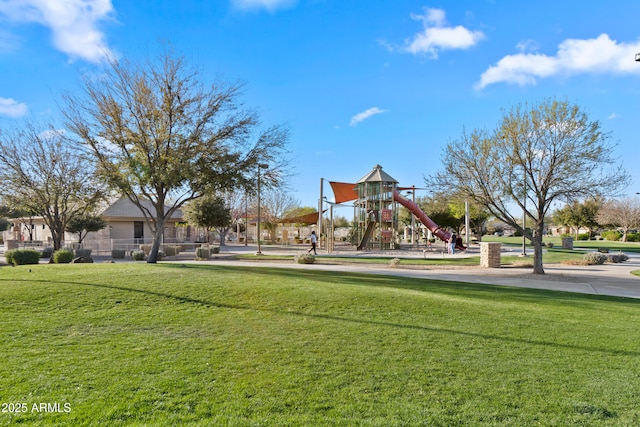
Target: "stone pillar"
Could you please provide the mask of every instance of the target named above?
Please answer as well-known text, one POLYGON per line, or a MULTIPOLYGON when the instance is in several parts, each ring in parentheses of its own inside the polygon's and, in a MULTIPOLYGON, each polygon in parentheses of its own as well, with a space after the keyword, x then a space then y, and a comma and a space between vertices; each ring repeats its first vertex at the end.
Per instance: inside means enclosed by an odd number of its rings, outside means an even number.
POLYGON ((573 237, 562 237, 562 249, 573 250, 573 237))
POLYGON ((501 264, 501 243, 497 242, 480 242, 481 249, 481 253, 480 266, 487 268, 500 268, 501 264))
POLYGON ((20 246, 21 241, 19 240, 6 240, 5 243, 6 250, 18 249, 20 246))

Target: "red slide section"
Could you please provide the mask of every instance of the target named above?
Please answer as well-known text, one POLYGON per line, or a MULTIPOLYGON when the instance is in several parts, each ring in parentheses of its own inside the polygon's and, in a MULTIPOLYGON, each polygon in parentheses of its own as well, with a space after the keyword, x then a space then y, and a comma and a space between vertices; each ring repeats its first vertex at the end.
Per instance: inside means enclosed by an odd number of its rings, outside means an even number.
POLYGON ((450 233, 443 229, 442 229, 434 222, 421 210, 417 204, 401 196, 398 190, 394 190, 393 195, 395 200, 410 211, 414 215, 438 238, 445 242, 450 238, 450 233))

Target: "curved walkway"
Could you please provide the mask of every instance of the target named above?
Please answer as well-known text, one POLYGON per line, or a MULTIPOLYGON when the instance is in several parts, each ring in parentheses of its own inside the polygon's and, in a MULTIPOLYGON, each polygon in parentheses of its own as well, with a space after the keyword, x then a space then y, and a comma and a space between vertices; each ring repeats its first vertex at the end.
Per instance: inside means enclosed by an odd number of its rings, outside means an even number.
MULTIPOLYGON (((315 264, 303 265, 292 263, 262 261, 258 263, 251 261, 228 260, 224 258, 224 253, 255 253, 255 247, 229 246, 223 249, 223 256, 209 261, 208 263, 225 265, 264 266, 277 268, 310 269, 326 271, 353 272, 421 278, 539 289, 634 298, 640 298, 640 277, 630 274, 634 270, 640 270, 640 254, 628 253, 629 260, 623 263, 588 266, 574 266, 558 264, 546 264, 544 275, 533 275, 530 268, 518 267, 487 268, 471 267, 442 268, 438 267, 414 268, 391 268, 387 265, 375 264, 355 264, 343 265, 315 264)), ((263 249, 263 253, 272 255, 301 253, 304 249, 300 248, 285 249, 275 248, 263 249)), ((422 252, 412 251, 406 254, 398 250, 383 254, 362 253, 366 256, 382 255, 386 256, 395 255, 401 257, 423 257, 422 252)), ((425 257, 460 256, 478 255, 477 251, 471 251, 467 255, 444 255, 439 252, 426 253, 425 257)), ((328 256, 353 255, 353 252, 347 253, 337 251, 328 256)))

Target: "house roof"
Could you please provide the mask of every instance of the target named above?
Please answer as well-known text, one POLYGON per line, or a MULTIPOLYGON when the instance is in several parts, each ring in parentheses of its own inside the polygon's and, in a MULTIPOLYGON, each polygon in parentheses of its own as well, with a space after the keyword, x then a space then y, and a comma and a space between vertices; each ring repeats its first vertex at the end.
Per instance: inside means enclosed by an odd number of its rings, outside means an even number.
MULTIPOLYGON (((121 219, 128 218, 137 218, 143 221, 144 217, 139 207, 137 206, 126 197, 121 197, 105 209, 102 214, 107 220, 119 218, 121 219)), ((171 219, 179 221, 183 219, 183 211, 179 209, 172 214, 171 219)), ((141 204, 152 212, 155 210, 149 200, 141 200, 141 204)), ((169 211, 169 207, 165 207, 165 212, 169 211)))

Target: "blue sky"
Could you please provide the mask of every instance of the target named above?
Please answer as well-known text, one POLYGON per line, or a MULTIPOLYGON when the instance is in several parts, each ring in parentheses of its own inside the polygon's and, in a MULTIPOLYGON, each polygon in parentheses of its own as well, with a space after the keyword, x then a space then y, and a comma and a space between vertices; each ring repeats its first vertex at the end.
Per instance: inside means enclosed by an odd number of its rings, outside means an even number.
POLYGON ((106 54, 137 57, 155 49, 160 40, 170 40, 179 51, 201 68, 205 78, 221 75, 246 82, 245 102, 260 109, 264 124, 288 123, 292 131, 291 148, 296 175, 289 184, 302 205, 317 206, 320 178, 353 183, 378 163, 404 186, 424 186, 423 175, 439 170, 443 146, 460 136, 463 129, 494 128, 505 110, 523 102, 539 102, 551 96, 580 104, 592 119, 600 121, 618 144, 616 154, 633 175, 634 183, 627 193, 640 192, 640 143, 640 62, 634 62, 634 54, 640 51, 640 1, 548 1, 526 2, 499 0, 445 1, 227 0, 205 1, 186 0, 136 1, 106 0, 0 0, 0 127, 19 125, 22 120, 57 121, 57 99, 63 91, 72 90, 83 73, 100 72, 106 54))

